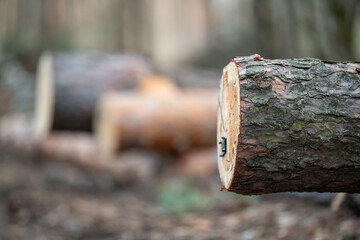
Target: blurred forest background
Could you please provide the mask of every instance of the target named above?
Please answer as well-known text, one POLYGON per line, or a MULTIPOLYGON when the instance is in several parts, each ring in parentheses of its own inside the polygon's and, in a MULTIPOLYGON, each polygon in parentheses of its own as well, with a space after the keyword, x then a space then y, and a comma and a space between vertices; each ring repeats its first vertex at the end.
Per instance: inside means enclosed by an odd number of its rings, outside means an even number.
MULTIPOLYGON (((221 70, 234 55, 243 56, 257 53, 266 58, 315 57, 328 60, 360 60, 360 1, 356 0, 244 0, 240 1, 202 0, 195 1, 185 0, 135 0, 131 1, 119 0, 100 1, 96 0, 80 0, 76 1, 62 0, 53 1, 45 0, 0 0, 0 63, 2 67, 0 84, 13 88, 20 84, 24 86, 15 92, 11 101, 15 102, 12 108, 23 110, 31 109, 33 101, 33 82, 28 74, 35 72, 39 56, 44 50, 65 51, 133 52, 145 55, 167 70, 173 67, 187 65, 213 69, 215 78, 220 78, 221 70), (20 78, 29 78, 24 82, 16 82, 20 78), (9 60, 16 64, 8 65, 9 60)), ((3 93, 0 101, 4 101, 10 97, 3 93)), ((4 103, 0 112, 4 112, 4 103)))
MULTIPOLYGON (((173 156, 140 150, 121 153, 118 160, 131 160, 132 165, 126 169, 138 168, 147 169, 142 177, 124 169, 123 175, 135 175, 139 182, 131 179, 135 184, 124 183, 113 162, 108 163, 92 152, 93 136, 88 133, 85 137, 55 136, 50 147, 63 151, 56 140, 63 139, 64 149, 69 149, 85 138, 85 145, 79 148, 86 151, 88 144, 91 151, 81 157, 80 167, 66 160, 50 161, 48 156, 40 158, 36 149, 27 149, 29 135, 23 135, 22 129, 9 129, 12 122, 10 118, 10 124, 0 127, 0 230, 0 239, 58 239, 335 239, 360 239, 360 196, 348 194, 344 204, 348 206, 335 213, 328 210, 334 195, 330 193, 293 194, 289 200, 287 193, 263 197, 246 197, 219 191, 221 185, 217 171, 215 145, 205 149, 193 149, 185 154, 173 156), (12 142, 2 145, 1 138, 10 136, 12 130, 25 146, 17 147, 12 142), (84 168, 88 164, 96 168, 96 163, 106 164, 104 172, 84 168), (307 198, 308 202, 298 199, 307 198)), ((360 61, 360 0, 352 0, 165 0, 0 0, 0 116, 13 112, 33 114, 36 91, 36 73, 39 58, 44 51, 67 52, 136 53, 144 56, 162 72, 181 87, 209 87, 217 93, 222 69, 232 57, 249 55, 257 53, 266 58, 314 57, 329 60, 345 60, 360 61)), ((32 125, 27 121, 20 121, 26 132, 31 132, 32 125)), ((67 158, 73 157, 71 152, 67 158)))
POLYGON ((0 0, 0 39, 2 55, 19 57, 25 62, 37 58, 44 49, 63 50, 96 50, 109 52, 130 51, 144 54, 163 64, 194 63, 201 66, 221 68, 233 55, 247 55, 258 53, 266 58, 315 57, 335 60, 360 59, 360 2, 356 0, 271 0, 244 0, 240 1, 202 0, 195 1, 185 0, 152 0, 116 1, 80 0, 76 1, 62 0, 55 1, 43 0, 0 0))

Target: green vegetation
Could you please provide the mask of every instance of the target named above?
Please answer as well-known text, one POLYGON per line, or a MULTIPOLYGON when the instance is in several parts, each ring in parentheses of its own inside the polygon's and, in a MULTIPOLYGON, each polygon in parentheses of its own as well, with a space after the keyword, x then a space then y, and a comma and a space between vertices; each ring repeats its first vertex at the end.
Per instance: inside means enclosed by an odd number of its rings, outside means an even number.
POLYGON ((201 192, 199 188, 194 187, 189 181, 181 181, 173 183, 166 184, 162 187, 158 196, 158 203, 160 207, 165 213, 170 214, 179 214, 191 211, 204 211, 209 210, 213 207, 214 203, 214 199, 201 192))

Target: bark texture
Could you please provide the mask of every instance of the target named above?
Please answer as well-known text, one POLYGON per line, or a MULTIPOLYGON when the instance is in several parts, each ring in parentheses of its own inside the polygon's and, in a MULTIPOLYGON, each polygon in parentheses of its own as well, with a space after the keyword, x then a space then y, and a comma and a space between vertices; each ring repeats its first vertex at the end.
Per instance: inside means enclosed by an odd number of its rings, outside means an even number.
MULTIPOLYGON (((234 57, 223 72, 219 102, 218 127, 218 142, 224 136, 227 140, 227 151, 224 157, 218 157, 219 168, 222 181, 225 188, 229 191, 244 194, 259 194, 289 191, 300 192, 308 191, 329 192, 360 192, 360 63, 348 63, 328 62, 310 58, 279 60, 266 60, 257 55, 248 57, 234 57)), ((219 144, 218 155, 222 152, 219 144)))
POLYGON ((69 130, 92 131, 92 120, 94 108, 99 97, 106 92, 134 88, 141 78, 152 72, 151 67, 143 58, 133 55, 117 55, 90 53, 78 53, 70 54, 60 53, 53 55, 47 53, 41 58, 38 71, 37 112, 37 119, 36 125, 40 134, 47 135, 50 130, 69 130))

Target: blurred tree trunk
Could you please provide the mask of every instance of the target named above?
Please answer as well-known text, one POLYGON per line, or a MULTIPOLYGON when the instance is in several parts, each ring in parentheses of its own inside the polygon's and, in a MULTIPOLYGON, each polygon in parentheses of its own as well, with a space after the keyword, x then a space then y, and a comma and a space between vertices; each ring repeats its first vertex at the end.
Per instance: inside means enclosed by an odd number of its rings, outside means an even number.
POLYGON ((328 0, 328 9, 331 16, 333 16, 334 20, 335 27, 329 26, 333 29, 329 29, 332 33, 333 37, 330 40, 335 48, 339 48, 339 50, 343 52, 342 55, 349 59, 354 59, 354 36, 355 18, 357 13, 359 13, 359 9, 360 1, 356 0, 328 0))
MULTIPOLYGON (((198 58, 207 54, 218 54, 226 61, 230 55, 226 51, 236 50, 241 53, 258 52, 265 56, 273 58, 307 56, 342 59, 360 58, 358 26, 360 19, 358 14, 360 2, 356 0, 303 1, 291 0, 252 0, 235 3, 226 3, 222 0, 204 1, 206 0, 193 1, 135 0, 131 1, 119 0, 101 1, 97 0, 71 1, 31 0, 0 0, 0 41, 4 49, 11 53, 18 53, 37 56, 44 49, 93 49, 109 51, 129 50, 149 54, 159 61, 171 64, 198 58)), ((216 60, 209 58, 203 58, 210 64, 216 60)))
POLYGON ((267 57, 274 56, 275 54, 275 44, 274 27, 273 19, 272 2, 267 0, 255 0, 254 3, 255 29, 255 38, 259 47, 260 54, 267 57))

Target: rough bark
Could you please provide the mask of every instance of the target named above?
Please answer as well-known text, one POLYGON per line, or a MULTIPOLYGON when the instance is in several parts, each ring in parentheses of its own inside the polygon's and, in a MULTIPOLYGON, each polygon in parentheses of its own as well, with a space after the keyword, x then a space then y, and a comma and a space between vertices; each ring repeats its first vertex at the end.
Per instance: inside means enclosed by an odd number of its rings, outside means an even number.
MULTIPOLYGON (((228 191, 244 194, 259 194, 289 191, 300 192, 308 191, 329 192, 360 192, 360 63, 349 63, 327 62, 316 59, 309 58, 282 60, 266 60, 257 55, 248 57, 234 57, 223 71, 219 101, 218 124, 218 142, 224 136, 227 141, 227 149, 224 157, 218 157, 218 161, 221 179, 224 186, 228 191)), ((223 152, 219 143, 218 156, 223 152)))
POLYGON ((216 90, 200 90, 174 91, 172 95, 158 93, 155 88, 150 93, 146 93, 110 94, 104 95, 99 104, 95 124, 95 133, 100 144, 105 151, 112 154, 122 149, 135 148, 149 148, 167 152, 182 152, 192 147, 213 146, 216 139, 216 128, 217 98, 218 94, 216 90))
POLYGON ((37 87, 36 122, 36 129, 38 134, 47 136, 50 130, 67 130, 92 131, 92 120, 94 108, 99 97, 106 92, 134 88, 141 78, 151 72, 151 67, 143 58, 133 55, 115 55, 91 53, 59 54, 52 55, 46 52, 39 61, 37 87))
POLYGON ((34 131, 32 127, 32 118, 22 115, 9 115, 0 120, 0 148, 2 153, 15 154, 15 156, 20 157, 27 160, 32 159, 40 159, 44 161, 54 161, 88 170, 107 174, 120 183, 133 183, 146 181, 155 175, 158 166, 157 157, 153 154, 146 152, 131 152, 127 151, 115 156, 106 156, 100 149, 95 139, 89 133, 74 133, 68 132, 58 133, 54 133, 44 138, 39 138, 34 135, 34 131))

